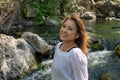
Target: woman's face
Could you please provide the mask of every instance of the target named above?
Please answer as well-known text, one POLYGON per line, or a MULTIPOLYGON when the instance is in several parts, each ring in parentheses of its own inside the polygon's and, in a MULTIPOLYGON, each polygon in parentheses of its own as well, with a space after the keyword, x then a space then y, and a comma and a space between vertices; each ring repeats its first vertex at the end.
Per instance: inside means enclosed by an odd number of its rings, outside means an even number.
POLYGON ((61 25, 60 32, 60 39, 63 41, 73 41, 80 36, 79 35, 77 32, 77 28, 76 25, 74 21, 70 19, 69 19, 65 22, 63 22, 65 23, 61 25))

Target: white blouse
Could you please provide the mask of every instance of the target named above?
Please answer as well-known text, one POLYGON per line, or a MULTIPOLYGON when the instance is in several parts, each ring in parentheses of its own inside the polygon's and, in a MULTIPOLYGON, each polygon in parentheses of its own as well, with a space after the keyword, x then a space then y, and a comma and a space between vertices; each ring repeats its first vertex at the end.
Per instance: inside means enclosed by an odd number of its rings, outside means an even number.
POLYGON ((61 42, 57 44, 56 47, 54 57, 52 64, 52 80, 88 80, 88 73, 87 62, 87 58, 85 54, 84 55, 80 48, 72 48, 69 52, 65 52, 60 49, 61 42))

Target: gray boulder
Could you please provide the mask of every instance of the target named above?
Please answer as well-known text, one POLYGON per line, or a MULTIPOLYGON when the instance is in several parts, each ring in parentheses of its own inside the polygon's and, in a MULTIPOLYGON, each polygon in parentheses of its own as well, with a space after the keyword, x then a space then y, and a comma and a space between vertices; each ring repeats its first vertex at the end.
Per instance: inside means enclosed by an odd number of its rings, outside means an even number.
POLYGON ((37 65, 36 58, 36 54, 34 53, 39 52, 43 54, 47 53, 52 47, 46 43, 43 39, 36 34, 34 34, 30 32, 25 32, 22 36, 22 38, 16 39, 14 37, 5 35, 4 34, 0 34, 0 80, 17 80, 33 70, 34 70, 35 67, 33 66, 37 65))
POLYGON ((44 54, 45 54, 52 49, 52 46, 48 45, 46 41, 44 40, 38 35, 31 32, 24 32, 21 37, 25 39, 36 51, 41 53, 44 54))
POLYGON ((32 52, 35 52, 33 48, 32 50, 32 47, 23 39, 16 39, 11 36, 3 35, 5 34, 0 34, 0 80, 13 80, 17 78, 17 77, 21 77, 22 75, 28 73, 31 69, 32 71, 33 67, 36 63, 34 55, 33 56, 32 52))
POLYGON ((81 14, 81 18, 85 19, 89 19, 87 20, 92 19, 96 19, 96 15, 92 12, 85 12, 82 16, 81 14))

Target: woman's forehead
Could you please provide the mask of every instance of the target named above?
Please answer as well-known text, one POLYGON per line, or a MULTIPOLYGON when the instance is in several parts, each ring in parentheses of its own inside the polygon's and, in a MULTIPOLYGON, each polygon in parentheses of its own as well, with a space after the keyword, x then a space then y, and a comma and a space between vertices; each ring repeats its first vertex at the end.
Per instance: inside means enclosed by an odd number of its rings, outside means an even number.
POLYGON ((65 21, 64 24, 72 25, 76 26, 75 22, 74 21, 74 20, 69 19, 65 21))
POLYGON ((76 23, 72 20, 68 19, 70 20, 66 20, 64 23, 65 26, 70 27, 76 29, 77 29, 76 23))

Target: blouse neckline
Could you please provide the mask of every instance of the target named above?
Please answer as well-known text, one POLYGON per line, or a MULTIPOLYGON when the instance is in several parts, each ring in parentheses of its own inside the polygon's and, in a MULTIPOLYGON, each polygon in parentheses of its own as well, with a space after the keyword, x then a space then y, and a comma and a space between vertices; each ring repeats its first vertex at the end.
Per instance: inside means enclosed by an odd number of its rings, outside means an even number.
POLYGON ((60 51, 64 53, 66 53, 70 52, 73 48, 78 48, 78 46, 74 46, 70 48, 70 49, 66 51, 62 51, 60 47, 61 47, 63 43, 61 41, 61 43, 58 48, 59 48, 60 51))

